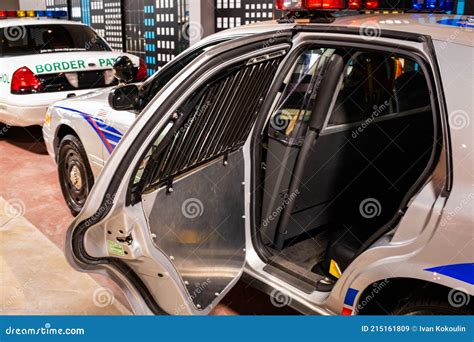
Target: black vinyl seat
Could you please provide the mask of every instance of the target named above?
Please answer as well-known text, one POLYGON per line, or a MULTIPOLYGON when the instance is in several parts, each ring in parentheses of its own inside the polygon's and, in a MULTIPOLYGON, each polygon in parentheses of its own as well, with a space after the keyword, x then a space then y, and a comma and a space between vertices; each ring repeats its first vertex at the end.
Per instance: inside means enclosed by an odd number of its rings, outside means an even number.
MULTIPOLYGON (((370 99, 366 108, 358 108, 348 100, 347 93, 351 92, 350 99, 360 99, 367 95, 367 81, 351 84, 350 89, 344 89, 340 94, 330 121, 330 129, 323 131, 313 147, 312 152, 308 158, 302 184, 290 220, 287 236, 288 242, 302 234, 314 234, 323 229, 331 229, 327 257, 336 258, 342 269, 349 264, 358 248, 379 228, 389 221, 395 214, 404 196, 421 174, 428 163, 433 145, 433 116, 429 106, 430 98, 425 77, 420 71, 411 71, 396 77, 390 89, 374 89, 382 103, 388 103, 374 115, 367 110, 375 105, 370 99), (361 214, 360 203, 370 198, 377 205, 375 216, 361 214), (358 127, 369 118, 371 119, 361 132, 357 131, 358 127)), ((372 75, 372 82, 380 87, 384 72, 394 72, 395 66, 386 66, 376 75, 372 75)), ((367 65, 359 66, 361 70, 367 70, 367 65)))

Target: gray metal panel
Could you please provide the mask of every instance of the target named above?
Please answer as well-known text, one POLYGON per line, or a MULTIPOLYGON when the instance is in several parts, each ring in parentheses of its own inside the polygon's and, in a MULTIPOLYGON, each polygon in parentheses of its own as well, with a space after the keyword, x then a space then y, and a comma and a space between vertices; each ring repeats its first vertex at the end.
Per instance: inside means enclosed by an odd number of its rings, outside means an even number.
POLYGON ((157 235, 153 243, 169 257, 184 281, 192 302, 199 308, 204 308, 211 304, 216 295, 225 289, 228 284, 241 272, 245 259, 244 194, 244 163, 243 154, 240 149, 229 156, 226 166, 222 157, 181 178, 173 184, 173 192, 167 193, 166 188, 159 189, 149 217, 151 233, 157 235))

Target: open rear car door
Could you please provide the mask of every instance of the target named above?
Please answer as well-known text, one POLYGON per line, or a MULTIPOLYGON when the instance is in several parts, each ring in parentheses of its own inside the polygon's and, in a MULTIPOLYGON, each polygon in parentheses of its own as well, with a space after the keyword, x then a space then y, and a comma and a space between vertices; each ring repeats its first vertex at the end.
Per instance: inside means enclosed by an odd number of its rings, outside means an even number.
POLYGON ((244 155, 244 146, 265 101, 271 100, 270 88, 274 77, 290 46, 291 33, 283 29, 278 32, 255 35, 219 45, 207 52, 177 76, 144 111, 114 152, 92 192, 84 209, 68 230, 66 253, 71 264, 78 270, 104 274, 114 279, 125 292, 135 312, 139 314, 207 314, 239 279, 245 262, 245 218, 247 210, 244 190, 246 162, 250 159, 244 155))

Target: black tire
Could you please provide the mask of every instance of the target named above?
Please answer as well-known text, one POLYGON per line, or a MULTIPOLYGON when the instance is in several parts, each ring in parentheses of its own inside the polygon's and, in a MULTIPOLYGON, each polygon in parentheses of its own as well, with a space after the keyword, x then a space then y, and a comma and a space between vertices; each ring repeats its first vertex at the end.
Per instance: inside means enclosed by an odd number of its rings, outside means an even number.
POLYGON ((58 157, 58 171, 61 188, 63 195, 70 210, 73 215, 77 216, 82 209, 93 185, 94 180, 91 168, 86 155, 84 147, 80 140, 75 135, 66 135, 60 142, 58 157))
POLYGON ((444 299, 434 298, 429 297, 423 298, 411 299, 406 302, 395 309, 393 312, 394 315, 469 315, 471 314, 469 306, 467 305, 469 300, 466 298, 467 304, 459 307, 451 306, 448 301, 444 299))

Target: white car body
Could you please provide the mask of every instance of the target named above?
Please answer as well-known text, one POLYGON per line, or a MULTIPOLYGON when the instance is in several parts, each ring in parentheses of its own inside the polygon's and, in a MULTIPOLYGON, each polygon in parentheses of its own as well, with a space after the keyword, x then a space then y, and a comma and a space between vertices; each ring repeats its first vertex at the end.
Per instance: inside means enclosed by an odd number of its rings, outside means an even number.
MULTIPOLYGON (((0 56, 0 123, 12 126, 20 126, 43 125, 48 106, 71 95, 78 96, 89 92, 95 88, 60 91, 42 92, 27 94, 12 94, 11 87, 14 72, 20 68, 26 67, 39 77, 50 74, 69 73, 109 70, 109 77, 113 77, 112 66, 116 58, 125 53, 115 52, 107 45, 110 51, 79 51, 46 53, 16 56, 0 56)), ((8 38, 14 42, 23 39, 30 25, 57 25, 86 27, 94 32, 98 36, 91 28, 83 24, 65 20, 36 18, 0 19, 0 29, 8 33, 8 38)), ((125 54, 130 58, 135 66, 139 67, 139 58, 129 54, 125 54)))
MULTIPOLYGON (((460 290, 468 303, 473 293, 472 231, 473 223, 472 180, 473 39, 472 26, 468 17, 422 14, 368 14, 338 18, 332 24, 315 24, 302 21, 288 24, 266 23, 238 28, 231 31, 242 35, 264 33, 220 46, 199 58, 175 77, 141 113, 113 154, 96 183, 82 211, 69 228, 66 244, 66 254, 71 265, 80 271, 97 273, 113 278, 125 292, 136 314, 208 314, 243 275, 271 295, 305 313, 350 315, 362 312, 367 302, 398 300, 402 291, 413 293, 417 290, 422 294, 427 284, 435 286, 441 300, 449 297, 460 290), (402 199, 406 206, 398 212, 399 218, 387 231, 352 261, 330 291, 302 290, 297 281, 289 282, 286 273, 268 269, 269 263, 258 240, 259 223, 254 221, 254 170, 260 166, 255 160, 251 136, 258 137, 265 122, 270 122, 273 108, 262 113, 259 129, 255 127, 239 152, 242 162, 238 164, 226 156, 198 165, 167 183, 156 185, 134 197, 134 184, 139 168, 151 145, 160 148, 162 131, 171 130, 178 118, 177 109, 190 94, 224 68, 226 59, 217 58, 235 48, 234 60, 266 56, 285 45, 277 40, 286 33, 296 48, 308 41, 359 44, 379 48, 383 46, 392 52, 397 49, 414 51, 425 59, 427 65, 435 75, 433 96, 441 102, 437 105, 440 124, 439 157, 432 162, 432 171, 402 199), (235 242, 227 251, 215 243, 216 253, 211 249, 192 244, 193 237, 210 225, 225 235, 234 227, 230 241, 235 242), (192 260, 201 261, 198 257, 185 258, 186 247, 194 253, 203 252, 208 267, 194 266, 180 269, 180 262, 192 260), (190 199, 203 201, 197 215, 183 212, 184 204, 190 199), (213 226, 212 220, 235 215, 236 223, 213 226), (223 169, 229 164, 228 171, 206 177, 198 177, 211 168, 223 169), (238 54, 251 43, 259 44, 261 52, 252 51, 243 56, 238 54), (243 165, 238 178, 225 178, 237 165, 243 165), (193 232, 181 240, 176 234, 183 227, 193 232), (153 233, 168 224, 174 227, 161 235, 153 233), (211 202, 228 195, 236 201, 211 202), (207 287, 198 287, 193 279, 204 280, 207 287), (395 290, 381 290, 386 283, 394 284, 395 290), (196 299, 197 295, 207 297, 205 306, 196 299), (364 31, 369 26, 376 29, 376 36, 364 31), (237 256, 238 262, 231 263, 230 256, 237 256), (203 74, 188 84, 199 71, 203 74), (222 285, 216 292, 214 284, 222 285), (155 222, 150 221, 152 211, 155 222)), ((209 233, 205 240, 220 237, 209 233)))

